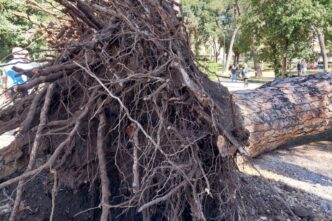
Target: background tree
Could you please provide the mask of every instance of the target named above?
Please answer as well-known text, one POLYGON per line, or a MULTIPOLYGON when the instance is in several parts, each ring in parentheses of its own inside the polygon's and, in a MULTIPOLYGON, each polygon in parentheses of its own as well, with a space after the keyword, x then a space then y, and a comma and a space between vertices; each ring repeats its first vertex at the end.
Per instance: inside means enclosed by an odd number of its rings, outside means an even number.
POLYGON ((46 3, 45 1, 37 0, 30 0, 26 1, 20 0, 0 0, 0 60, 5 61, 11 53, 11 49, 16 46, 19 46, 30 49, 34 51, 44 49, 47 43, 47 38, 50 31, 48 29, 48 25, 51 21, 54 23, 60 18, 61 12, 55 8, 56 3, 46 3))
POLYGON ((323 60, 323 68, 325 72, 328 72, 327 46, 332 38, 332 34, 331 36, 332 30, 332 2, 328 0, 322 0, 318 1, 314 1, 313 3, 315 8, 316 16, 317 14, 317 19, 313 21, 313 26, 316 32, 319 42, 321 50, 321 56, 323 60))
POLYGON ((238 21, 239 21, 239 18, 241 15, 240 5, 239 0, 235 0, 233 1, 229 1, 228 4, 228 10, 232 12, 232 17, 231 22, 229 26, 231 27, 230 30, 232 30, 232 34, 231 36, 229 45, 228 50, 226 62, 224 67, 224 71, 225 73, 228 68, 232 57, 233 48, 235 40, 236 37, 240 29, 241 25, 238 21))
POLYGON ((249 32, 250 30, 255 38, 254 42, 256 47, 260 46, 259 56, 263 61, 272 62, 276 76, 286 76, 287 64, 295 58, 303 58, 310 59, 315 55, 311 49, 311 44, 315 31, 313 24, 320 19, 315 6, 311 0, 299 0, 289 1, 285 0, 275 1, 268 1, 261 4, 261 0, 251 0, 250 2, 252 7, 247 17, 243 22, 243 27, 249 32))
MULTIPOLYGON (((235 40, 233 48, 234 58, 234 64, 238 64, 239 62, 240 55, 243 55, 245 59, 245 61, 247 61, 249 57, 248 55, 251 51, 252 42, 251 33, 245 32, 245 30, 240 30, 238 36, 235 40)), ((250 58, 252 58, 251 54, 250 53, 250 58)))
POLYGON ((200 46, 204 45, 208 43, 211 47, 212 53, 216 61, 221 52, 220 50, 223 45, 225 36, 224 29, 225 18, 229 18, 225 14, 227 11, 227 3, 216 0, 182 0, 183 12, 185 18, 185 22, 191 42, 193 48, 196 56, 199 56, 200 50, 199 52, 200 46))

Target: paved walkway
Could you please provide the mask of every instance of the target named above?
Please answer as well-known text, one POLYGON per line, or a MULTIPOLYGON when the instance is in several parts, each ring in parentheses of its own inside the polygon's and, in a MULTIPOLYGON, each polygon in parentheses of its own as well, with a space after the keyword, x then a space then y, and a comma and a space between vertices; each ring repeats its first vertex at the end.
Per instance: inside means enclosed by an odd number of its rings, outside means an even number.
MULTIPOLYGON (((281 184, 283 195, 290 197, 292 201, 296 200, 302 203, 305 207, 312 208, 315 215, 320 211, 332 215, 332 169, 331 165, 332 159, 332 129, 321 134, 307 137, 303 137, 283 145, 279 148, 273 151, 261 155, 253 160, 256 170, 249 165, 240 165, 240 170, 249 175, 261 176, 266 179, 281 184)), ((316 220, 327 220, 317 218, 316 220)), ((326 219, 330 221, 331 219, 326 219)))
POLYGON ((218 79, 220 80, 216 80, 216 81, 221 83, 222 85, 227 87, 229 91, 245 90, 258 88, 259 87, 263 85, 262 83, 248 83, 248 87, 244 87, 244 83, 243 80, 238 80, 235 82, 233 82, 229 79, 223 78, 218 79))
POLYGON ((14 140, 14 136, 11 134, 13 133, 7 132, 1 135, 0 136, 0 149, 8 145, 14 140))

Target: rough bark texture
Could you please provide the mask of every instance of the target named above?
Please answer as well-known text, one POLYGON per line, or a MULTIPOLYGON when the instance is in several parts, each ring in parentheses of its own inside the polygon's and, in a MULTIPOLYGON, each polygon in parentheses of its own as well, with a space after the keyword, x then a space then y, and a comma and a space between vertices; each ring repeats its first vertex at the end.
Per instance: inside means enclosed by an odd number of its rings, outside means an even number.
POLYGON ((326 48, 325 41, 324 33, 321 30, 317 29, 317 32, 320 46, 321 50, 321 54, 323 61, 324 68, 324 72, 328 73, 328 61, 326 48))
POLYGON ((242 125, 237 126, 246 128, 248 133, 249 138, 245 148, 247 152, 250 156, 256 156, 262 153, 276 148, 280 145, 301 136, 317 134, 332 127, 332 76, 325 74, 317 74, 307 77, 295 77, 282 80, 277 80, 255 90, 249 90, 237 92, 233 94, 233 98, 236 105, 236 117, 242 118, 242 125))
POLYGON ((287 58, 288 57, 284 56, 282 58, 282 72, 281 77, 285 77, 286 76, 287 68, 287 58))
POLYGON ((228 69, 231 61, 233 48, 234 42, 237 34, 240 28, 240 26, 236 26, 233 32, 229 48, 227 56, 226 63, 224 67, 224 71, 225 73, 228 69))
POLYGON ((251 51, 252 58, 253 58, 255 73, 256 77, 262 77, 262 74, 261 65, 257 59, 257 57, 256 53, 257 49, 254 47, 251 51))

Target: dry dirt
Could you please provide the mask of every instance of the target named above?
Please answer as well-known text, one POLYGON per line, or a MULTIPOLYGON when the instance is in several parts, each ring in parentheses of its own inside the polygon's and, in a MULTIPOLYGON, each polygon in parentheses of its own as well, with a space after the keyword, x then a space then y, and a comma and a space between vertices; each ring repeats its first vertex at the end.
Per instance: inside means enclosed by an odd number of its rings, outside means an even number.
MULTIPOLYGON (((275 194, 285 198, 292 211, 303 220, 321 220, 332 221, 332 129, 322 134, 308 137, 304 137, 284 145, 278 149, 262 155, 256 158, 250 163, 243 163, 242 159, 239 160, 239 166, 241 171, 251 177, 260 176, 268 180, 275 194), (250 164, 254 164, 254 169, 250 164)), ((268 190, 269 194, 257 187, 257 191, 260 191, 262 195, 274 194, 268 190)), ((268 212, 263 218, 263 220, 269 216, 268 212)))

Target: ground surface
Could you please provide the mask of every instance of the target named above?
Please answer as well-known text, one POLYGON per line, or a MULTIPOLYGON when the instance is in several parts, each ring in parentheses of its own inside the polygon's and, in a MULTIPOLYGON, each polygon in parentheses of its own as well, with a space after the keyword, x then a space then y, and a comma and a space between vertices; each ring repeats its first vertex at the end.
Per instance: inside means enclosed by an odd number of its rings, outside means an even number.
POLYGON ((13 133, 11 132, 8 132, 4 133, 4 134, 0 136, 0 148, 4 147, 10 144, 14 139, 13 133))
MULTIPOLYGON (((304 216, 302 220, 323 220, 332 221, 332 130, 319 135, 302 138, 284 145, 276 150, 263 154, 252 161, 255 168, 251 167, 249 163, 243 163, 240 159, 240 170, 250 176, 260 176, 268 180, 275 191, 285 198, 288 204, 297 215, 304 216)), ((268 194, 263 192, 262 194, 268 194)))
MULTIPOLYGON (((252 160, 252 162, 257 170, 250 166, 250 163, 245 163, 240 158, 239 163, 240 170, 243 172, 243 181, 252 184, 250 188, 243 190, 255 193, 255 199, 266 201, 266 206, 259 208, 253 206, 250 212, 250 217, 254 220, 278 220, 282 221, 291 220, 297 220, 332 221, 332 130, 319 135, 299 139, 293 142, 289 143, 278 149, 262 155, 252 160)), ((37 220, 33 218, 39 217, 41 221, 43 217, 47 217, 50 212, 50 189, 42 189, 41 182, 47 182, 48 178, 39 177, 40 181, 34 183, 36 191, 31 193, 25 193, 29 198, 21 208, 27 212, 22 215, 20 220, 37 220), (42 191, 44 198, 37 194, 38 188, 42 191), (32 207, 27 206, 39 202, 38 206, 32 207), (41 211, 44 215, 40 215, 41 211), (32 214, 40 214, 36 216, 32 214)), ((77 215, 75 219, 68 219, 62 216, 55 217, 54 220, 90 220, 94 213, 89 212, 84 215, 85 219, 76 214, 96 204, 90 200, 96 197, 87 198, 84 205, 80 205, 83 196, 90 193, 87 189, 84 194, 75 194, 71 191, 62 188, 58 195, 59 202, 66 202, 66 200, 77 200, 77 206, 72 203, 58 207, 57 210, 69 210, 65 213, 70 217, 77 215), (75 197, 70 198, 71 194, 75 197)), ((11 192, 14 189, 7 189, 7 192, 0 193, 0 220, 6 220, 10 211, 9 205, 12 199, 11 192)), ((242 89, 246 89, 241 81, 234 83, 224 79, 221 83, 226 86, 232 91, 242 89)), ((9 144, 13 138, 13 131, 0 136, 0 148, 9 144)), ((249 83, 249 88, 252 89, 260 86, 261 84, 253 83, 249 83)))
POLYGON ((237 80, 236 82, 232 82, 230 79, 226 78, 221 78, 218 80, 215 81, 220 81, 221 84, 225 86, 230 90, 228 91, 235 91, 239 90, 254 89, 259 87, 263 84, 261 83, 254 83, 250 82, 248 83, 248 87, 245 87, 244 84, 243 80, 237 80))

